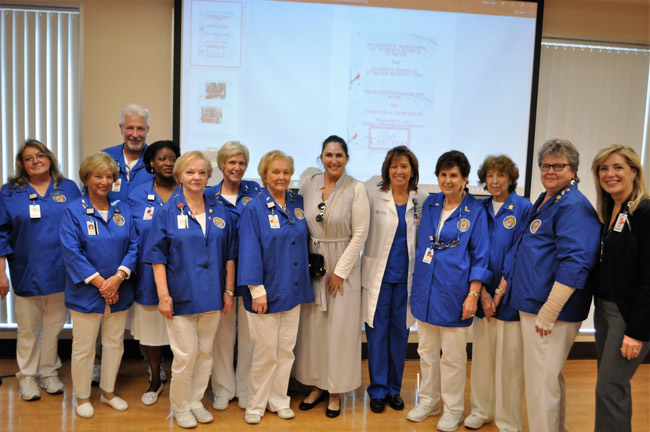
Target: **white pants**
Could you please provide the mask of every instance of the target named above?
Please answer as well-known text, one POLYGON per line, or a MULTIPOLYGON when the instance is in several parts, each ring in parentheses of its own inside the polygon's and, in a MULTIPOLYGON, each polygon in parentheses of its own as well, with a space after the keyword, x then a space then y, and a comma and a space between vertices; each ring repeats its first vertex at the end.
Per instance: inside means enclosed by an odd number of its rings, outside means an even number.
POLYGON ((103 391, 109 393, 113 392, 124 349, 123 341, 127 311, 111 313, 109 306, 106 306, 104 314, 90 313, 84 313, 71 310, 73 325, 73 337, 71 361, 71 371, 73 386, 73 392, 78 399, 89 399, 91 392, 91 383, 93 366, 95 354, 95 344, 101 323, 102 356, 101 361, 101 377, 100 386, 103 391))
POLYGON ((445 412, 450 412, 455 415, 463 414, 464 408, 464 391, 466 380, 466 366, 467 362, 466 343, 466 327, 444 327, 436 326, 417 320, 419 341, 418 352, 420 359, 420 366, 422 378, 418 395, 419 402, 429 406, 437 406, 442 396, 445 412))
POLYGON ((293 351, 296 341, 301 308, 299 304, 290 311, 267 314, 259 314, 247 312, 251 341, 254 345, 253 355, 248 386, 248 407, 245 413, 263 416, 268 404, 269 411, 276 411, 290 407, 290 398, 287 394, 291 370, 294 360, 293 351))
POLYGON ((562 368, 568 356, 571 347, 578 333, 582 322, 571 322, 557 321, 554 326, 550 335, 541 338, 535 331, 536 315, 520 312, 522 337, 523 337, 525 389, 529 428, 530 432, 559 432, 568 430, 565 425, 566 411, 565 383, 562 368))
POLYGON ((212 368, 212 353, 214 341, 221 315, 221 311, 212 311, 204 313, 189 315, 175 315, 172 320, 167 319, 166 322, 170 346, 174 356, 172 364, 172 375, 170 389, 170 403, 174 412, 185 412, 200 405, 209 381, 212 368))
POLYGON ((472 351, 470 404, 472 413, 480 417, 486 422, 494 418, 498 429, 503 432, 522 431, 524 379, 523 370, 523 351, 520 322, 516 321, 511 322, 494 319, 488 320, 484 318, 474 317, 474 333, 472 351))
POLYGON ((214 363, 211 381, 214 397, 224 397, 230 400, 234 397, 247 398, 247 388, 253 351, 253 345, 250 341, 247 318, 242 297, 238 297, 233 308, 229 314, 221 317, 215 340, 213 352, 214 363), (237 344, 237 366, 234 368, 234 354, 235 340, 237 344))
POLYGON ((57 369, 62 366, 58 355, 58 338, 66 319, 67 310, 65 306, 65 296, 64 292, 47 295, 29 297, 15 296, 15 313, 17 325, 16 357, 19 371, 16 375, 19 379, 24 376, 41 377, 58 376, 57 369))

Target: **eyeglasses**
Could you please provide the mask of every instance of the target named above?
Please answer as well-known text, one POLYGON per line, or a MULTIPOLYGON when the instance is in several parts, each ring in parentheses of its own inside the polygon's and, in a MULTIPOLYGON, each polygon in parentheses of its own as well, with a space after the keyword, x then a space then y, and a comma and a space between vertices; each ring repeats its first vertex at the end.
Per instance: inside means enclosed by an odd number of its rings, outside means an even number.
POLYGON ((559 172, 563 171, 565 167, 569 165, 570 164, 561 163, 557 163, 559 164, 540 164, 539 167, 542 172, 548 172, 552 166, 554 172, 559 172))
POLYGON ((324 220, 324 214, 326 207, 326 206, 325 202, 322 202, 318 204, 319 213, 320 214, 316 215, 315 220, 320 223, 321 222, 324 220))
POLYGON ((47 158, 47 155, 44 153, 39 153, 35 155, 35 158, 33 157, 31 156, 27 156, 22 159, 24 164, 26 164, 33 163, 36 157, 39 161, 41 161, 46 158, 47 158))
POLYGON ((459 240, 457 237, 455 240, 454 238, 451 242, 445 243, 436 243, 433 247, 437 250, 441 250, 449 248, 453 248, 459 246, 459 240))

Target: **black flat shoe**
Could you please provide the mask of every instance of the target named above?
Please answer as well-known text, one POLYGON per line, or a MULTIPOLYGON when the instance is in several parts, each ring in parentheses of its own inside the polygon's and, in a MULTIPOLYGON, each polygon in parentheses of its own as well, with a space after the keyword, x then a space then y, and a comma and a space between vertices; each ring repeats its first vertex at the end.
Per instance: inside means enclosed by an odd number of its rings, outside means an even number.
POLYGON ((370 407, 372 412, 377 413, 381 413, 383 412, 385 408, 385 404, 388 399, 388 396, 386 399, 376 398, 371 399, 370 402, 370 407))
POLYGON ((387 396, 385 400, 389 405, 392 409, 397 410, 399 411, 404 409, 404 402, 400 395, 398 393, 397 395, 387 396))
POLYGON ((326 416, 329 418, 334 418, 338 417, 340 413, 340 409, 336 410, 332 410, 328 408, 326 410, 326 416))
POLYGON ((300 410, 305 411, 310 410, 320 403, 326 400, 328 396, 328 395, 327 391, 322 391, 320 396, 313 402, 309 403, 305 402, 304 401, 300 403, 299 408, 300 410))

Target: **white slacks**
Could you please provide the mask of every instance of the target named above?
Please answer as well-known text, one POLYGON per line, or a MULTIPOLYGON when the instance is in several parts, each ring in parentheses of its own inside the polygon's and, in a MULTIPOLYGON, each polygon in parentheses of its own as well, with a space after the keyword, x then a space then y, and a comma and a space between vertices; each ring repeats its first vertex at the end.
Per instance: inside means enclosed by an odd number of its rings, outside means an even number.
POLYGON ((240 398, 246 398, 249 375, 253 351, 253 345, 250 340, 247 317, 242 297, 238 297, 233 308, 228 315, 222 316, 217 330, 213 352, 214 363, 211 381, 214 397, 224 397, 230 400, 236 396, 240 398), (234 368, 234 355, 235 341, 237 345, 237 364, 234 368))
POLYGON ((471 382, 470 400, 472 413, 480 417, 485 421, 490 421, 493 417, 500 431, 522 431, 524 379, 523 370, 523 351, 520 321, 506 321, 474 317, 474 332, 470 384, 471 382))
POLYGON ((61 362, 58 356, 58 338, 66 319, 67 309, 65 305, 65 296, 64 292, 47 295, 29 297, 15 296, 15 313, 17 325, 16 357, 19 371, 16 375, 19 379, 24 376, 43 377, 58 376, 57 370, 61 367, 61 362))
POLYGON ((71 310, 73 325, 73 337, 71 361, 71 371, 73 386, 73 392, 78 399, 89 399, 91 392, 91 383, 93 366, 95 354, 95 344, 101 323, 101 335, 102 347, 100 388, 105 392, 110 393, 114 392, 115 384, 124 349, 123 341, 127 311, 111 313, 109 306, 106 306, 104 314, 84 313, 71 310))
POLYGON ((276 411, 286 408, 290 408, 290 398, 287 394, 291 370, 294 360, 293 350, 296 342, 301 306, 299 305, 289 311, 269 314, 259 314, 247 312, 251 341, 254 345, 248 388, 248 407, 245 413, 263 416, 268 405, 269 411, 276 411))
POLYGON ((201 401, 209 382, 212 369, 212 353, 214 341, 221 315, 221 311, 213 311, 204 313, 189 315, 175 315, 172 320, 166 319, 167 330, 171 349, 174 356, 171 369, 172 374, 169 397, 171 406, 174 412, 185 412, 202 405, 201 401))
POLYGON ((541 338, 535 331, 536 315, 520 312, 524 357, 524 369, 526 401, 529 428, 530 432, 559 432, 568 430, 565 425, 566 409, 565 380, 562 372, 562 368, 568 356, 571 347, 578 333, 581 322, 571 322, 557 321, 554 326, 550 335, 541 338))
POLYGON ((466 343, 466 327, 445 327, 435 326, 418 320, 418 336, 419 340, 418 351, 420 358, 420 366, 422 377, 419 392, 419 402, 429 406, 436 406, 442 397, 445 412, 450 412, 455 415, 463 414, 464 408, 464 390, 466 382, 466 368, 467 360, 466 343))

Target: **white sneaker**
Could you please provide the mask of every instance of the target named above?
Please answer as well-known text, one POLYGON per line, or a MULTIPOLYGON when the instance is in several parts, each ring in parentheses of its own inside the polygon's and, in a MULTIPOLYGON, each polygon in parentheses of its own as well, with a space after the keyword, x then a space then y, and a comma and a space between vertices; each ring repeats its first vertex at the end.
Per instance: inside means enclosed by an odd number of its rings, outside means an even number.
POLYGON ((251 424, 259 424, 261 421, 261 416, 257 414, 247 414, 249 413, 245 414, 245 419, 246 423, 251 424))
POLYGON ((457 415, 450 412, 444 412, 436 427, 439 430, 445 432, 452 432, 456 430, 464 419, 463 413, 457 415))
POLYGON ((439 406, 432 406, 421 403, 409 411, 406 417, 408 421, 416 422, 420 422, 424 420, 430 416, 434 416, 439 415, 441 411, 439 406))
POLYGON ((464 421, 464 426, 469 429, 477 429, 481 428, 484 424, 486 424, 490 422, 490 420, 485 420, 481 417, 475 413, 471 413, 464 421))
MULTIPOLYGON (((166 383, 168 378, 163 365, 161 362, 160 369, 160 376, 161 382, 166 383)), ((150 382, 152 381, 152 377, 151 366, 149 365, 147 370, 148 378, 150 382)))
POLYGON ((245 410, 247 407, 248 406, 247 399, 246 397, 241 397, 239 398, 238 399, 238 405, 241 409, 245 410))
POLYGON ((189 411, 178 412, 174 411, 173 415, 176 420, 177 425, 182 428, 188 429, 189 428, 194 428, 198 425, 197 421, 191 412, 189 411))
POLYGON ((48 394, 61 394, 64 390, 64 386, 60 379, 56 376, 52 376, 48 377, 40 378, 38 383, 41 388, 45 389, 48 394))
POLYGON ((127 402, 118 396, 114 396, 111 400, 107 399, 103 394, 100 397, 100 402, 106 404, 110 406, 114 409, 118 411, 125 411, 129 408, 127 402))
POLYGON ((224 397, 216 397, 214 401, 213 402, 213 409, 220 411, 226 410, 228 407, 230 401, 228 398, 224 397))
POLYGON ((101 379, 101 365, 97 364, 96 363, 93 367, 91 382, 91 386, 99 386, 101 379))
POLYGON ((19 383, 20 391, 22 399, 26 401, 30 401, 39 400, 41 396, 40 390, 36 380, 33 376, 24 376, 19 379, 19 383))
POLYGON ((213 415, 202 405, 191 408, 191 412, 194 417, 198 423, 206 424, 207 423, 211 423, 214 419, 213 415))
POLYGON ((290 408, 283 408, 276 411, 279 418, 284 419, 291 419, 295 417, 295 415, 294 411, 290 408))
POLYGON ((86 402, 84 403, 76 406, 75 410, 78 416, 82 417, 83 418, 92 418, 94 415, 94 409, 91 403, 90 402, 86 402))

